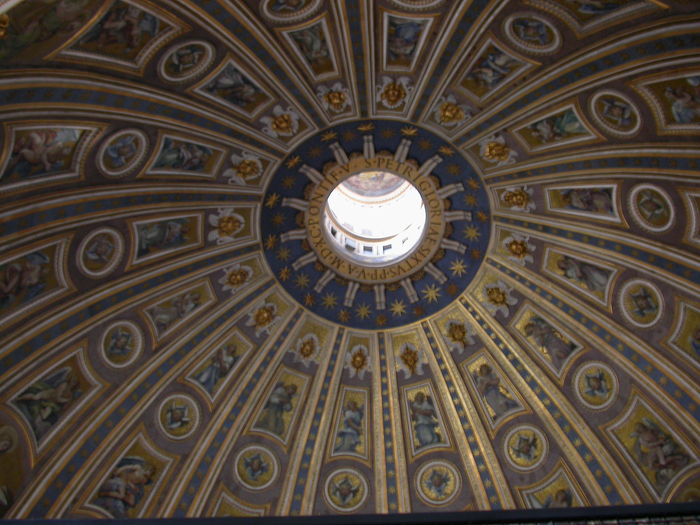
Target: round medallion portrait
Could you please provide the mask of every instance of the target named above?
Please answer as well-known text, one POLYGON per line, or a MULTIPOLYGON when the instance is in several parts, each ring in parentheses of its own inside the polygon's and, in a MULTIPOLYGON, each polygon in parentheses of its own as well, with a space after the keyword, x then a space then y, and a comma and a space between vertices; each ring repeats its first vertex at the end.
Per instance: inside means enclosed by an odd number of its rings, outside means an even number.
POLYGON ((629 208, 635 221, 644 229, 653 233, 661 233, 671 228, 675 221, 675 211, 670 198, 664 191, 657 187, 649 184, 641 184, 634 187, 629 194, 629 208))
POLYGON ((421 10, 433 9, 437 7, 446 2, 446 0, 390 0, 393 4, 400 8, 405 9, 416 11, 421 10))
POLYGON ((634 135, 640 130, 642 123, 639 111, 636 107, 628 98, 621 94, 616 92, 606 90, 597 93, 590 99, 590 109, 591 113, 597 122, 605 132, 616 136, 627 137, 634 135))
POLYGON ((97 161, 98 167, 103 174, 109 177, 122 177, 127 175, 137 168, 141 161, 143 160, 148 149, 148 140, 146 134, 140 130, 136 129, 126 129, 117 132, 110 136, 102 145, 97 155, 97 161))
POLYGON ((288 23, 297 22, 306 19, 318 10, 322 4, 322 0, 263 0, 261 8, 263 16, 272 21, 278 23, 288 23))
POLYGON ((189 41, 170 48, 164 55, 159 64, 158 68, 160 76, 167 82, 174 83, 178 83, 192 80, 204 72, 214 61, 216 54, 215 48, 210 43, 203 41, 189 41))
POLYGON ((127 367, 136 361, 143 349, 143 335, 139 327, 131 321, 122 320, 111 324, 102 332, 100 347, 103 358, 108 365, 114 368, 123 368, 127 367))
POLYGON ((8 454, 12 452, 16 449, 19 440, 17 432, 13 427, 9 426, 2 426, 0 429, 0 454, 8 454))
POLYGON ((617 396, 618 386, 617 377, 609 366, 599 362, 588 362, 579 367, 574 376, 573 381, 573 388, 580 402, 588 409, 597 411, 607 409, 617 396))
POLYGON ((324 495, 327 502, 334 510, 346 513, 353 512, 359 509, 365 502, 368 496, 368 484, 364 476, 356 470, 347 468, 343 468, 332 472, 328 477, 325 486, 324 495))
POLYGON ((281 284, 299 303, 319 316, 350 327, 374 329, 397 327, 422 319, 444 308, 468 287, 482 262, 490 239, 490 207, 488 197, 479 176, 463 156, 435 134, 393 121, 376 120, 371 122, 341 124, 310 138, 289 155, 270 182, 261 216, 263 247, 269 264, 281 284))
POLYGON ((507 18, 504 24, 505 32, 509 39, 518 47, 524 50, 532 53, 541 54, 552 53, 559 49, 562 42, 560 33, 552 24, 540 16, 534 13, 518 13, 507 18))
POLYGON ((432 461, 422 466, 415 475, 415 483, 417 492, 421 499, 427 504, 431 506, 443 506, 448 504, 454 500, 461 490, 461 477, 457 469, 451 464, 445 461, 432 461))
POLYGON ((250 445, 239 451, 234 460, 234 476, 239 483, 248 489, 254 491, 261 491, 266 489, 276 482, 279 474, 279 463, 277 458, 274 453, 265 447, 257 445, 250 445))
POLYGON ((160 405, 158 411, 158 422, 161 429, 170 439, 177 440, 182 440, 186 439, 192 435, 198 427, 201 417, 199 405, 191 396, 183 394, 174 394, 166 398, 160 405))
POLYGON ((650 282, 639 279, 634 279, 624 284, 619 294, 619 307, 627 321, 639 328, 649 328, 656 324, 663 314, 664 308, 663 296, 658 288, 650 282))
POLYGON ((112 272, 122 259, 124 252, 124 242, 120 233, 112 228, 100 228, 91 232, 82 240, 78 248, 76 258, 77 265, 81 273, 91 278, 101 278, 106 276, 112 272))
POLYGON ((548 443, 544 434, 537 428, 527 425, 522 425, 514 428, 506 435, 503 441, 503 445, 504 455, 510 466, 519 471, 529 471, 535 469, 543 462, 547 455, 548 451, 548 443))

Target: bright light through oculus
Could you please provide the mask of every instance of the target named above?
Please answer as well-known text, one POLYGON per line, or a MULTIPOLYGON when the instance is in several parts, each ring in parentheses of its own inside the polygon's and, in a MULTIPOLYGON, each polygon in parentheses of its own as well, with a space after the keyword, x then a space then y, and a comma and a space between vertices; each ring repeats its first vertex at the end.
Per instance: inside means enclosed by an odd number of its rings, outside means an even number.
POLYGON ((324 214, 324 222, 327 232, 346 256, 366 264, 375 265, 384 264, 400 258, 409 253, 420 241, 426 222, 426 212, 421 194, 410 182, 389 172, 379 171, 366 171, 353 176, 341 183, 328 197, 324 214))

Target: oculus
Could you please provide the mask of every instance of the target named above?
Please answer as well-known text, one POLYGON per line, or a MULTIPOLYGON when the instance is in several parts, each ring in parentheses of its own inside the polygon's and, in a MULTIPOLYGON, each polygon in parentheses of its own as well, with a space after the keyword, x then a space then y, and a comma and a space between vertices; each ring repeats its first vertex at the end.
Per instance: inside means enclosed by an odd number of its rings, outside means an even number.
POLYGON ((341 183, 331 192, 327 200, 323 216, 326 233, 337 251, 341 252, 344 256, 363 264, 380 265, 403 258, 420 242, 426 223, 427 215, 421 194, 411 182, 389 172, 381 170, 368 170, 352 176, 341 183))

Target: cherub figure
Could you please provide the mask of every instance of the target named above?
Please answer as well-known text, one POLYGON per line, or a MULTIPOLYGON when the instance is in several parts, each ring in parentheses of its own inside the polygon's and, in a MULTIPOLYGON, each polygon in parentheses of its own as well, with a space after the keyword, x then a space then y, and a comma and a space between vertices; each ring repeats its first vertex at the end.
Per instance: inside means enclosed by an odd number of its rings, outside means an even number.
POLYGON ((336 484, 334 483, 331 489, 333 493, 344 506, 349 504, 351 500, 355 497, 360 489, 360 485, 353 486, 351 481, 348 476, 346 476, 340 483, 336 484))

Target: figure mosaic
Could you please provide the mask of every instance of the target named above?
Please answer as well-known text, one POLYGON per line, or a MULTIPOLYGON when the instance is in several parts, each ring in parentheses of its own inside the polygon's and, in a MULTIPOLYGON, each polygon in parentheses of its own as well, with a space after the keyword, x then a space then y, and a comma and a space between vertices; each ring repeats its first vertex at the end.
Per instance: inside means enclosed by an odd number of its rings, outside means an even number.
POLYGON ((614 98, 610 96, 607 97, 603 96, 597 102, 602 106, 601 115, 607 120, 614 124, 619 128, 623 129, 632 127, 637 117, 635 112, 631 105, 622 100, 618 97, 614 98))
POLYGON ((662 231, 670 227, 674 217, 672 205, 666 196, 652 187, 646 186, 642 186, 632 191, 631 198, 635 218, 645 227, 655 231, 662 231))
POLYGON ((135 5, 123 1, 117 0, 93 27, 88 30, 70 49, 76 51, 98 52, 133 61, 142 52, 157 35, 167 30, 168 26, 152 14, 135 5))
POLYGON ((49 280, 53 273, 50 256, 43 251, 35 251, 17 258, 7 263, 0 265, 0 307, 0 313, 4 313, 13 308, 35 299, 52 286, 49 280))
POLYGON ((126 456, 119 461, 108 479, 99 487, 98 496, 92 503, 108 512, 116 519, 134 518, 133 510, 137 508, 145 494, 147 485, 151 484, 156 474, 156 467, 141 456, 126 456))
POLYGON ((249 481, 254 483, 263 475, 267 473, 270 468, 270 463, 266 463, 260 453, 258 453, 248 457, 244 457, 244 467, 249 481))
POLYGON ((177 400, 172 400, 166 409, 166 420, 165 425, 168 430, 175 431, 187 427, 192 420, 189 413, 190 412, 190 408, 188 404, 178 404, 177 400))
POLYGON ((97 235, 90 241, 85 250, 84 255, 84 262, 87 267, 92 270, 99 270, 110 263, 115 250, 115 240, 112 233, 105 232, 97 235))
POLYGON ((529 495, 528 498, 531 508, 536 509, 572 508, 573 504, 573 497, 570 489, 566 488, 556 490, 553 494, 547 495, 544 501, 540 501, 535 495, 529 495))
POLYGON ((257 491, 264 490, 276 481, 279 470, 279 464, 277 459, 269 449, 258 445, 249 445, 240 451, 234 461, 235 465, 235 469, 234 473, 240 483, 250 490, 257 491))
POLYGON ((109 332, 105 340, 105 347, 104 349, 108 359, 112 362, 120 363, 128 360, 131 355, 135 350, 134 341, 134 335, 126 326, 118 326, 109 332))
POLYGON ((552 43, 553 39, 552 31, 542 21, 535 18, 527 17, 523 17, 514 19, 512 26, 515 33, 520 40, 541 46, 547 46, 552 43))
POLYGON ((15 398, 14 403, 30 424, 35 436, 38 441, 60 420, 83 393, 79 376, 71 366, 65 366, 41 379, 23 391, 15 398))
POLYGON ((458 494, 461 487, 461 483, 459 473, 453 465, 444 461, 432 461, 423 465, 416 474, 416 482, 418 495, 427 503, 432 506, 443 506, 449 504, 458 494))
POLYGON ((409 406, 411 414, 411 419, 415 437, 418 441, 420 447, 423 447, 443 442, 442 436, 436 431, 440 426, 438 415, 431 396, 419 391, 415 395, 409 406))
POLYGON ((187 317, 202 304, 202 296, 200 290, 191 290, 148 309, 147 311, 155 324, 160 335, 166 331, 177 321, 187 317))
POLYGON ((138 246, 137 257, 143 257, 150 254, 161 251, 176 248, 185 244, 189 241, 190 230, 193 229, 195 220, 191 218, 175 218, 142 223, 137 226, 137 244, 138 246))
POLYGON ((559 0, 559 2, 574 8, 582 15, 599 15, 606 14, 617 9, 630 2, 630 0, 559 0))
POLYGON ((6 38, 0 40, 0 60, 5 61, 16 58, 26 50, 33 50, 30 54, 39 55, 38 48, 45 42, 49 45, 49 40, 56 36, 61 35, 67 37, 83 26, 90 17, 91 7, 97 3, 90 0, 26 0, 9 10, 9 16, 12 23, 8 25, 6 38))
POLYGON ((485 402, 492 411, 492 419, 495 422, 508 412, 514 409, 520 408, 520 404, 512 398, 510 394, 503 386, 499 377, 490 365, 484 363, 479 366, 477 371, 473 371, 473 378, 479 393, 485 402))
POLYGON ((18 447, 19 439, 17 432, 12 426, 0 426, 0 519, 4 518, 14 503, 14 498, 15 490, 21 486, 23 476, 19 472, 19 462, 20 460, 18 447))
POLYGON ((700 118, 700 76, 693 76, 685 79, 687 85, 666 86, 664 93, 665 97, 671 102, 671 112, 676 122, 682 124, 688 124, 697 122, 700 118))
POLYGON ((197 172, 207 170, 207 166, 214 153, 212 149, 205 146, 182 140, 165 137, 160 151, 151 169, 152 170, 192 171, 197 172))
POLYGON ((476 63, 469 70, 460 85, 478 97, 482 97, 492 90, 506 79, 524 67, 525 63, 494 45, 490 44, 480 55, 476 63))
POLYGON ((298 48, 308 65, 316 76, 327 74, 335 70, 331 56, 330 46, 327 35, 322 22, 321 21, 311 26, 298 30, 289 32, 289 35, 298 48))
POLYGON ((532 339, 537 346, 542 349, 557 371, 560 371, 564 363, 572 353, 576 350, 577 346, 574 342, 569 340, 563 334, 547 321, 541 317, 535 315, 524 325, 523 329, 526 336, 532 339))
POLYGON ((364 406, 358 406, 357 402, 353 400, 348 400, 346 404, 342 407, 342 421, 341 426, 337 433, 334 452, 338 453, 351 452, 357 452, 357 448, 362 444, 364 410, 364 406))
POLYGON ((179 47, 172 52, 166 60, 164 70, 172 77, 189 77, 188 73, 194 69, 196 69, 202 65, 202 61, 206 60, 209 53, 208 49, 202 43, 191 43, 179 47))
POLYGON ((584 381, 585 387, 583 393, 584 395, 597 401, 602 404, 609 399, 611 391, 611 385, 608 384, 609 381, 607 375, 603 369, 599 368, 598 369, 592 368, 589 372, 584 374, 584 381))
POLYGON ((612 272, 587 262, 582 261, 566 255, 563 255, 561 259, 557 261, 557 267, 562 273, 564 277, 590 291, 604 294, 607 288, 612 272))
POLYGON ((576 188, 555 190, 551 190, 553 194, 558 192, 562 203, 568 209, 613 216, 615 215, 614 192, 613 188, 607 187, 587 187, 585 188, 576 188))
POLYGON ((229 63, 210 81, 202 87, 203 91, 217 98, 221 99, 230 105, 240 108, 249 113, 253 113, 259 106, 269 100, 269 96, 245 74, 237 67, 233 64, 229 63))
POLYGON ((541 456, 541 447, 538 435, 534 432, 520 431, 515 433, 508 443, 511 456, 520 464, 524 466, 530 466, 537 462, 541 456))
POLYGON ((39 129, 22 129, 14 131, 14 141, 8 163, 0 179, 3 183, 10 182, 40 175, 53 175, 71 170, 76 152, 81 140, 89 134, 89 130, 73 128, 43 128, 39 129))
POLYGON ((386 61, 388 67, 399 67, 403 69, 408 69, 410 68, 423 32, 426 28, 427 20, 417 20, 400 18, 389 15, 387 22, 386 61))
POLYGON ((671 480, 690 462, 691 458, 669 433, 663 429, 653 419, 643 416, 634 426, 634 431, 630 433, 630 437, 635 439, 633 448, 635 457, 648 472, 650 478, 659 492, 663 493, 671 480))
POLYGON ((562 112, 540 120, 528 125, 529 134, 535 139, 539 139, 541 144, 548 144, 554 141, 573 138, 582 135, 590 135, 587 129, 582 123, 579 118, 573 110, 569 109, 562 112))
POLYGON ((104 152, 103 161, 107 168, 114 171, 121 170, 127 166, 138 152, 140 148, 137 147, 138 136, 134 134, 126 134, 118 137, 108 145, 104 152))
POLYGON ((285 383, 280 381, 275 386, 268 398, 263 410, 255 425, 255 428, 269 431, 281 437, 287 432, 283 416, 285 412, 290 412, 294 409, 293 401, 297 394, 298 386, 293 383, 285 383))
POLYGON ((238 360, 237 350, 237 346, 233 344, 224 343, 210 359, 209 364, 200 372, 194 376, 194 380, 204 388, 209 394, 213 396, 218 384, 222 381, 238 360))

